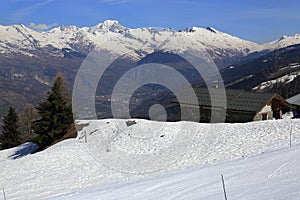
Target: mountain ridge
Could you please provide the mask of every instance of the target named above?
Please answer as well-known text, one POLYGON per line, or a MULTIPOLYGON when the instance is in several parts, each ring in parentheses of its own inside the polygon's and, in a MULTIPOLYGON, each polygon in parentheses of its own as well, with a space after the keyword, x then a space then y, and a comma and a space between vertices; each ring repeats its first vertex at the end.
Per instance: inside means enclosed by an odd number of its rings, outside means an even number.
MULTIPOLYGON (((70 39, 81 39, 77 37, 79 36, 83 37, 93 43, 99 45, 92 37, 91 35, 98 36, 99 40, 103 34, 116 33, 127 36, 132 35, 137 37, 139 33, 140 35, 139 39, 145 39, 146 34, 140 34, 148 30, 151 36, 157 33, 161 34, 165 32, 172 33, 167 37, 176 36, 180 36, 181 33, 189 36, 193 33, 197 35, 196 39, 202 38, 209 42, 207 36, 210 36, 216 39, 212 34, 222 35, 224 41, 231 42, 227 40, 235 40, 236 44, 242 41, 249 45, 249 52, 261 51, 267 49, 274 49, 280 47, 280 48, 300 43, 300 34, 296 34, 292 36, 285 36, 273 41, 261 44, 256 43, 248 40, 240 39, 239 37, 228 34, 211 27, 201 28, 203 27, 192 27, 177 31, 172 29, 157 29, 149 27, 133 28, 129 28, 122 25, 116 20, 107 20, 90 27, 80 27, 72 25, 68 26, 63 25, 49 29, 51 30, 41 32, 33 29, 23 24, 16 25, 16 24, 6 26, 0 25, 0 40, 1 44, 0 49, 3 49, 5 42, 14 42, 11 40, 6 40, 6 38, 13 39, 13 38, 20 39, 20 35, 29 40, 34 40, 36 45, 43 47, 47 45, 52 45, 57 48, 69 48, 70 39), (65 40, 65 43, 61 43, 60 39, 65 40), (8 30, 9 35, 5 34, 8 30), (54 41, 49 41, 51 38, 54 41), (41 39, 47 40, 45 42, 41 39)), ((26 41, 18 40, 21 44, 26 41)), ((241 50, 241 46, 237 49, 241 50)), ((206 42, 202 40, 201 42, 206 42)))

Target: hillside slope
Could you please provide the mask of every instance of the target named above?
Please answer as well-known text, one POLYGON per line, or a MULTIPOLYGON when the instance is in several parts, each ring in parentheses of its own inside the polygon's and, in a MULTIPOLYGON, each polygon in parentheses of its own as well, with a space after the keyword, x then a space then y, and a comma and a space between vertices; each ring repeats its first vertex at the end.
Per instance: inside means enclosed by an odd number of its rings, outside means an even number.
POLYGON ((98 199, 113 200, 151 200, 155 199, 168 200, 197 200, 202 199, 209 200, 224 199, 222 184, 221 179, 221 173, 225 178, 225 182, 227 198, 231 200, 279 200, 283 199, 296 200, 300 199, 300 170, 298 170, 300 162, 300 146, 298 145, 290 149, 286 149, 234 161, 217 164, 201 166, 194 168, 157 174, 149 178, 144 178, 140 180, 125 181, 104 186, 92 187, 84 189, 64 195, 54 195, 48 199, 59 199, 66 200, 87 199, 94 200, 98 199))
POLYGON ((290 181, 290 185, 284 186, 280 188, 288 198, 300 195, 294 188, 299 188, 299 172, 296 167, 299 163, 299 147, 288 150, 277 150, 288 148, 290 131, 292 126, 292 141, 294 146, 300 143, 300 120, 279 120, 238 124, 203 124, 188 122, 167 123, 141 120, 135 120, 136 124, 126 126, 126 120, 117 120, 109 119, 96 121, 82 121, 83 125, 90 123, 80 131, 77 139, 71 139, 63 141, 41 152, 16 159, 8 158, 20 149, 16 148, 0 151, 0 168, 1 185, 5 190, 7 199, 28 199, 63 198, 80 199, 88 197, 96 199, 102 195, 104 199, 117 199, 121 196, 113 196, 117 190, 121 194, 128 191, 129 199, 133 199, 145 194, 145 199, 153 197, 159 192, 167 192, 159 199, 176 199, 176 194, 183 199, 188 199, 187 195, 194 195, 195 200, 200 191, 207 191, 203 195, 212 199, 217 195, 221 195, 220 173, 224 173, 228 184, 232 183, 230 191, 239 191, 240 193, 233 193, 236 199, 249 186, 244 194, 249 194, 257 189, 263 193, 269 193, 273 196, 277 193, 273 189, 285 181, 290 181), (169 170, 185 169, 198 166, 195 170, 173 172, 169 170), (252 159, 251 155, 257 155, 262 153, 266 154, 252 159), (145 179, 139 183, 134 181, 141 178, 145 179), (189 190, 190 186, 197 181, 199 182, 189 190), (264 169, 268 171, 255 172, 259 169, 264 169), (230 160, 228 164, 218 164, 230 160), (87 142, 85 142, 84 132, 87 136, 87 142), (260 184, 267 184, 260 189, 260 184), (116 185, 108 185, 118 181, 116 185), (184 190, 186 195, 179 192, 184 190), (161 172, 168 173, 165 176, 161 172), (236 159, 241 161, 230 161, 236 159), (158 180, 161 184, 157 185, 158 180))
POLYGON ((287 98, 291 96, 295 95, 299 93, 300 85, 300 71, 299 67, 300 59, 300 45, 298 44, 276 50, 258 58, 246 61, 226 68, 221 71, 222 76, 227 87, 235 88, 258 91, 259 92, 276 92, 280 93, 283 97, 287 98))

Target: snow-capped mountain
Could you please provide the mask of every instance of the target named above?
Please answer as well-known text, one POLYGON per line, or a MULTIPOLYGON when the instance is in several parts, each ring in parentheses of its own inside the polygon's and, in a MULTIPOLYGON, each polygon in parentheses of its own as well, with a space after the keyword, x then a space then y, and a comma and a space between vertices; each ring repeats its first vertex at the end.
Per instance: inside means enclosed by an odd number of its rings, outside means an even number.
POLYGON ((252 53, 268 49, 272 50, 279 47, 281 48, 291 45, 300 43, 300 35, 289 36, 284 36, 278 40, 260 45, 222 32, 210 27, 204 28, 193 27, 178 31, 170 29, 140 28, 133 29, 122 26, 117 20, 107 20, 92 27, 60 26, 46 32, 38 32, 23 25, 0 26, 0 53, 4 54, 15 53, 17 52, 22 54, 34 56, 34 51, 41 48, 52 47, 56 49, 61 49, 66 48, 86 54, 95 48, 106 49, 110 51, 118 53, 126 51, 126 52, 142 48, 147 49, 160 49, 175 52, 181 52, 187 50, 194 50, 205 49, 211 54, 213 59, 224 61, 217 63, 222 67, 231 63, 232 61, 252 53))
POLYGON ((133 29, 122 26, 117 20, 107 20, 92 27, 60 26, 46 32, 38 32, 23 25, 0 26, 0 54, 19 53, 31 56, 37 56, 35 51, 44 48, 48 48, 61 49, 66 48, 78 52, 86 54, 95 48, 104 49, 115 53, 119 53, 142 49, 157 49, 174 52, 183 52, 187 50, 200 50, 204 49, 208 51, 218 66, 221 68, 241 60, 243 57, 255 52, 259 52, 265 50, 272 50, 279 47, 284 47, 295 44, 300 43, 300 36, 298 35, 288 37, 284 36, 279 40, 260 45, 222 32, 210 27, 205 28, 193 27, 178 31, 170 29, 140 28, 133 29))
POLYGON ((136 50, 142 48, 150 48, 154 49, 159 48, 168 51, 184 51, 188 49, 197 50, 204 48, 210 52, 213 52, 213 58, 233 58, 247 55, 250 53, 262 50, 261 46, 252 42, 246 41, 214 29, 209 27, 205 28, 192 27, 185 30, 179 31, 168 29, 157 30, 153 28, 142 28, 132 29, 124 27, 118 21, 108 20, 93 27, 85 27, 81 28, 74 26, 60 26, 46 32, 37 32, 23 25, 0 26, 0 53, 20 52, 26 54, 30 51, 50 46, 59 49, 66 48, 81 52, 87 53, 94 48, 106 48, 111 51, 115 52, 136 50), (107 42, 110 45, 102 45, 107 42), (125 49, 119 48, 124 47, 125 49))

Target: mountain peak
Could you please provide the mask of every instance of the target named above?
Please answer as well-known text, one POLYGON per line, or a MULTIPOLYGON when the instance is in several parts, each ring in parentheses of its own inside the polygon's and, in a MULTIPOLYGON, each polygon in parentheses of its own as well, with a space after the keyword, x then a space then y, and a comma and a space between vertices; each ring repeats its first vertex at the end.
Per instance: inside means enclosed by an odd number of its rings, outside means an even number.
POLYGON ((119 21, 115 20, 105 20, 105 22, 104 20, 102 24, 105 26, 110 27, 114 25, 120 25, 119 21))
POLYGON ((117 33, 122 33, 129 29, 123 26, 116 20, 105 20, 104 22, 100 23, 95 26, 91 28, 91 30, 96 31, 109 31, 117 33))

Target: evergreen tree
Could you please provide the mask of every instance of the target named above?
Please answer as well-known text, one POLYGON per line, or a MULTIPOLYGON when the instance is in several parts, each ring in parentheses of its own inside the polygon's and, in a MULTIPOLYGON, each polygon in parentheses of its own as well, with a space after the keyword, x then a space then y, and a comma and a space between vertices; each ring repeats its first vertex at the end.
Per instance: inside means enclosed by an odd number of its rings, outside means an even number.
POLYGON ((1 149, 5 149, 9 148, 14 147, 20 144, 20 134, 18 130, 19 127, 18 124, 19 119, 17 114, 14 108, 10 107, 8 110, 7 115, 4 117, 3 122, 3 131, 1 135, 0 136, 0 143, 1 149))
POLYGON ((67 88, 64 82, 64 79, 61 73, 58 73, 55 80, 50 92, 48 92, 48 96, 46 100, 42 101, 36 108, 38 112, 40 118, 33 122, 33 129, 35 133, 39 135, 37 142, 41 149, 49 145, 54 141, 62 137, 66 133, 70 126, 73 122, 73 116, 71 104, 68 100, 68 96, 66 94, 67 88))

